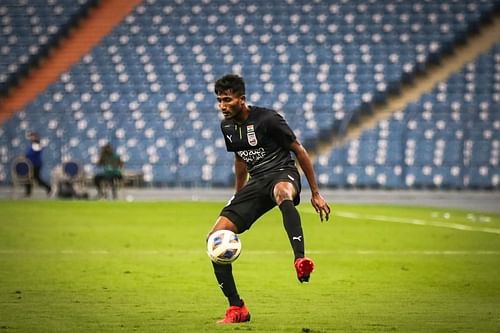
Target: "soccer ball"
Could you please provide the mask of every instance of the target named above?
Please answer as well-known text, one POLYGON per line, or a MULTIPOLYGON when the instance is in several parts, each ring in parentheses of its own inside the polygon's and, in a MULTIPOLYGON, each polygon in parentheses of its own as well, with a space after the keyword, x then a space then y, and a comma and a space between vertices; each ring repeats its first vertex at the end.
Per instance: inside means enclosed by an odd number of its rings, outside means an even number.
POLYGON ((236 234, 229 230, 218 230, 211 234, 208 239, 207 244, 207 253, 210 258, 214 263, 221 264, 229 264, 236 260, 239 256, 241 251, 241 242, 236 234))

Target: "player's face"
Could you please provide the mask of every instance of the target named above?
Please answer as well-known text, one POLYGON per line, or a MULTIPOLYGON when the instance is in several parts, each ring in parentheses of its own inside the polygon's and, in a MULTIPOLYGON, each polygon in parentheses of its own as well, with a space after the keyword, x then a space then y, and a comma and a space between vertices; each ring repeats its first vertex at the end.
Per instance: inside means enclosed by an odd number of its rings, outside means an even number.
POLYGON ((217 96, 218 106, 222 113, 225 119, 234 119, 238 120, 238 119, 242 114, 242 109, 245 103, 245 96, 238 96, 231 92, 222 92, 217 96))

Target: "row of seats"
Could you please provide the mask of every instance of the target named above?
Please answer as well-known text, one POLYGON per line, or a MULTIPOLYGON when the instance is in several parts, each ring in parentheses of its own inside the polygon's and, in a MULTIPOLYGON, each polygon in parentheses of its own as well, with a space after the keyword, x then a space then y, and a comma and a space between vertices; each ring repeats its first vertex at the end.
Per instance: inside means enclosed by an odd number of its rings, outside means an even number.
POLYGON ((359 139, 353 140, 327 154, 319 157, 316 166, 321 185, 336 187, 413 188, 417 187, 458 189, 473 188, 498 189, 500 185, 500 108, 500 44, 496 44, 490 51, 468 64, 460 71, 451 75, 448 80, 438 83, 431 93, 424 94, 417 102, 409 104, 404 110, 397 112, 389 119, 378 123, 376 127, 363 132, 359 139), (469 89, 465 95, 462 86, 468 84, 483 85, 485 89, 469 89), (456 77, 463 77, 462 82, 456 77))
POLYGON ((90 8, 98 3, 98 0, 80 0, 76 1, 64 0, 3 0, 0 4, 0 95, 7 95, 9 89, 16 85, 22 78, 48 54, 50 50, 60 42, 78 22, 81 18, 87 15, 90 8))

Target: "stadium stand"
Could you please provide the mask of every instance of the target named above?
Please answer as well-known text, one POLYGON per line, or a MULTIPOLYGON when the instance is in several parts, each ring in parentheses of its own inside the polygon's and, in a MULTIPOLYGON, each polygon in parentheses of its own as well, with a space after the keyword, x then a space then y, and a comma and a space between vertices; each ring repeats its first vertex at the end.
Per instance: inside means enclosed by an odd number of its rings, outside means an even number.
POLYGON ((91 7, 96 5, 99 0, 80 0, 76 1, 64 0, 39 0, 35 1, 19 0, 4 0, 0 5, 0 25, 1 29, 0 40, 0 95, 6 95, 10 89, 26 76, 31 69, 36 66, 46 57, 50 50, 60 42, 78 22, 81 18, 87 15, 91 7))
MULTIPOLYGON (((247 81, 248 100, 252 103, 272 107, 281 111, 307 148, 314 148, 321 139, 344 134, 348 126, 400 91, 402 83, 410 82, 430 64, 437 63, 459 43, 466 41, 469 32, 476 31, 500 9, 499 1, 485 0, 472 2, 455 0, 414 2, 410 1, 263 1, 182 0, 176 1, 145 0, 96 47, 37 98, 0 127, 0 182, 7 183, 11 180, 6 164, 24 150, 23 134, 34 129, 41 134, 46 148, 47 172, 61 160, 76 159, 83 162, 86 173, 93 173, 99 146, 109 140, 124 158, 127 168, 143 173, 145 182, 156 185, 185 186, 229 186, 231 182, 232 159, 219 135, 219 119, 212 90, 214 80, 227 72, 241 73, 247 81)), ((490 188, 495 185, 488 180, 495 176, 495 167, 478 163, 476 157, 481 159, 499 147, 491 138, 498 132, 485 121, 476 123, 491 133, 489 150, 474 149, 484 132, 456 129, 464 136, 453 141, 441 134, 441 125, 471 128, 474 117, 448 124, 445 112, 439 115, 441 122, 425 118, 421 108, 427 101, 446 108, 433 91, 421 105, 408 106, 416 112, 405 111, 346 145, 318 159, 317 168, 322 185, 336 187, 382 187, 391 188, 420 187, 460 188, 467 187, 490 188), (449 160, 446 153, 453 150, 458 154, 449 160), (421 133, 433 133, 430 138, 421 138, 421 133), (460 164, 462 154, 464 166, 460 164)), ((474 86, 474 93, 491 99, 499 83, 489 88, 474 86)), ((447 87, 469 87, 469 82, 462 83, 461 76, 447 87)), ((459 99, 461 108, 473 102, 459 99)), ((482 72, 474 72, 480 85, 482 72)))
POLYGON ((321 183, 326 186, 337 187, 403 188, 480 189, 498 189, 500 185, 500 119, 499 115, 500 87, 500 44, 495 44, 490 51, 480 56, 473 62, 469 63, 460 71, 451 75, 448 80, 441 82, 429 93, 424 95, 415 103, 411 103, 402 111, 395 114, 389 119, 378 123, 376 127, 363 133, 359 139, 350 141, 343 146, 319 157, 316 168, 321 183))

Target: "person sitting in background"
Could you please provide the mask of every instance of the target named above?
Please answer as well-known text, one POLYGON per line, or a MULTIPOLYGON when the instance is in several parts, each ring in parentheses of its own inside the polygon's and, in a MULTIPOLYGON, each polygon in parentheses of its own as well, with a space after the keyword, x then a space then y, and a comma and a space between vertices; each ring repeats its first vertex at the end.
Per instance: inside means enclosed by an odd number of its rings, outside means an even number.
MULTIPOLYGON (((25 155, 26 158, 30 160, 33 167, 33 177, 41 187, 45 189, 49 196, 52 188, 46 182, 42 180, 40 175, 43 164, 42 157, 42 153, 43 149, 40 140, 40 136, 35 132, 31 132, 28 137, 31 143, 25 155)), ((32 190, 32 184, 25 184, 25 196, 27 197, 31 196, 32 190)))
POLYGON ((116 190, 116 181, 122 179, 122 175, 121 170, 123 166, 123 162, 119 156, 119 155, 114 152, 111 144, 107 143, 102 147, 97 165, 103 168, 103 171, 95 175, 94 182, 98 192, 98 198, 103 198, 105 195, 103 191, 103 183, 106 182, 110 184, 112 191, 113 198, 116 198, 117 195, 116 190))

